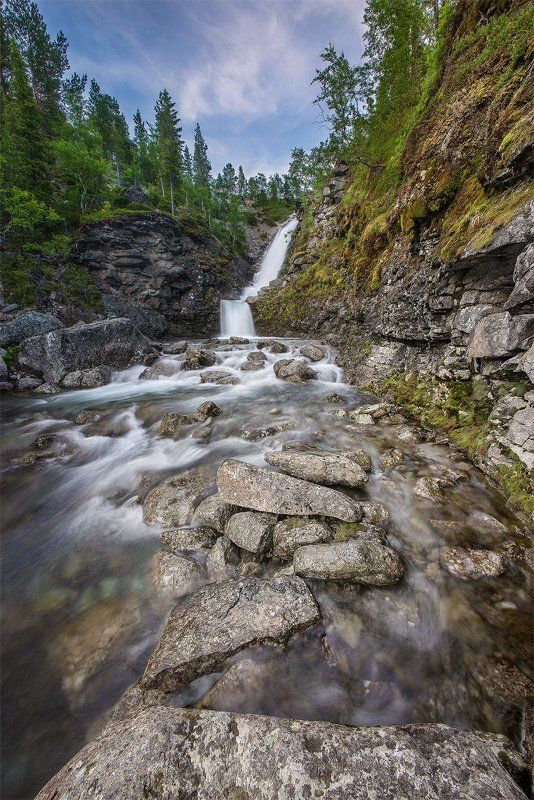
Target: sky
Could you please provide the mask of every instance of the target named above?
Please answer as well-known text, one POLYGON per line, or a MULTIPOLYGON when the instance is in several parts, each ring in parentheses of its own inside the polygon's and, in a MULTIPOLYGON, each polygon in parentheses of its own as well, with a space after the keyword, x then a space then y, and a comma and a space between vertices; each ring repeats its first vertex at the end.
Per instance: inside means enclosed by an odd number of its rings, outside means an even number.
POLYGON ((52 36, 61 29, 68 38, 70 69, 96 79, 102 90, 116 97, 130 125, 137 107, 144 118, 152 122, 154 102, 160 89, 167 88, 176 102, 186 142, 191 148, 194 126, 198 120, 208 144, 209 156, 216 173, 227 163, 242 164, 246 175, 286 171, 292 147, 309 148, 325 138, 326 131, 313 101, 318 89, 310 84, 320 63, 320 52, 330 41, 353 62, 359 61, 362 50, 362 30, 363 0, 37 0, 52 36))

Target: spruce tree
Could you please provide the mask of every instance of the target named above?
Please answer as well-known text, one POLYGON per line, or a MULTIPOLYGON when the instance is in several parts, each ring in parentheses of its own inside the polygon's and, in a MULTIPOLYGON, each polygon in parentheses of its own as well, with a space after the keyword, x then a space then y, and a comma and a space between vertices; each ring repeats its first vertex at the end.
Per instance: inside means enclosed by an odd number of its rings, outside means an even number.
POLYGON ((237 186, 237 194, 241 197, 245 197, 247 190, 247 182, 244 173, 243 168, 240 164, 238 169, 237 186))
POLYGON ((150 139, 147 127, 141 116, 139 108, 133 116, 134 128, 134 135, 135 155, 134 159, 135 167, 135 176, 138 183, 144 185, 148 182, 150 175, 150 160, 149 155, 150 139))
POLYGON ((193 172, 191 155, 189 149, 187 145, 185 145, 183 155, 183 169, 185 177, 190 181, 194 180, 193 179, 193 172))
POLYGON ((227 195, 229 197, 236 194, 237 188, 237 178, 236 174, 235 169, 231 163, 227 163, 224 167, 222 173, 223 189, 227 195))
POLYGON ((160 92, 155 107, 155 115, 154 136, 159 175, 163 198, 165 199, 165 188, 168 186, 171 212, 175 214, 175 192, 180 184, 182 169, 182 143, 180 122, 174 104, 168 91, 165 89, 160 92))
POLYGON ((208 148, 201 132, 200 126, 197 122, 194 135, 193 170, 193 179, 196 186, 200 186, 209 187, 211 183, 211 165, 208 158, 208 148))

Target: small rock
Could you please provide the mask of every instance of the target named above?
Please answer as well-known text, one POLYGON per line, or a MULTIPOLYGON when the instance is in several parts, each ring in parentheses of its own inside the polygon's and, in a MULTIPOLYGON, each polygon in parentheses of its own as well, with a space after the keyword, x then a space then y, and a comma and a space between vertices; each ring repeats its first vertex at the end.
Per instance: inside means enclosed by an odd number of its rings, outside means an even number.
POLYGON ((250 372, 262 370, 264 368, 264 364, 259 362, 246 362, 240 366, 240 371, 250 372))
POLYGON ((305 357, 315 362, 322 360, 326 355, 325 351, 316 345, 308 344, 300 349, 300 355, 305 357))
POLYGON ((326 543, 331 541, 333 537, 331 528, 324 523, 310 519, 295 517, 291 517, 276 523, 273 534, 273 559, 288 560, 292 558, 297 548, 304 545, 326 543))
POLYGON ((364 485, 369 478, 361 465, 363 453, 364 459, 366 455, 362 450, 358 453, 346 452, 339 453, 314 451, 298 452, 285 451, 287 452, 269 452, 265 454, 265 460, 270 464, 295 477, 325 485, 342 485, 356 488, 364 485))
POLYGON ((356 412, 350 412, 350 417, 355 424, 362 425, 374 425, 375 423, 373 417, 369 414, 362 413, 356 412))
POLYGON ((501 554, 490 551, 469 549, 458 547, 443 547, 440 551, 440 562, 450 573, 463 580, 476 579, 489 576, 497 576, 505 572, 505 561, 501 554))
POLYGON ((228 340, 229 344, 248 344, 251 342, 248 338, 236 336, 231 336, 228 340))
POLYGON ((211 581, 216 582, 220 582, 235 577, 236 573, 236 569, 239 564, 240 560, 239 552, 236 546, 225 536, 221 536, 217 540, 215 544, 208 554, 206 562, 206 567, 211 581))
POLYGON ((236 385, 239 383, 239 379, 226 370, 208 370, 200 373, 200 377, 201 383, 211 383, 219 385, 236 385))
POLYGON ((200 420, 205 420, 211 417, 215 417, 221 415, 224 411, 212 401, 206 401, 197 408, 195 414, 196 418, 200 420))
POLYGON ((158 434, 163 437, 176 438, 183 433, 183 427, 194 424, 196 419, 188 415, 175 413, 176 412, 167 412, 162 419, 158 429, 158 434))
POLYGON ((340 403, 344 403, 347 401, 346 400, 343 396, 336 393, 331 393, 333 394, 330 394, 325 398, 326 402, 332 403, 335 404, 340 403))
POLYGON ((294 429, 296 424, 292 421, 288 421, 284 422, 281 422, 267 426, 263 428, 247 430, 244 430, 240 437, 248 441, 258 441, 262 439, 276 434, 282 432, 294 429))
POLYGON ((327 580, 347 580, 370 585, 380 586, 398 582, 404 573, 403 562, 395 551, 374 542, 356 540, 343 543, 308 545, 295 550, 294 563, 295 574, 305 577, 327 580))
POLYGON ((153 581, 159 587, 169 593, 176 598, 187 594, 204 579, 204 572, 197 562, 169 551, 161 551, 155 555, 152 574, 153 581))
POLYGON ((276 521, 276 517, 271 515, 252 512, 240 512, 233 515, 229 520, 225 529, 225 534, 236 546, 249 552, 265 555, 272 547, 272 540, 273 528, 276 521))
POLYGON ((437 478, 424 477, 418 479, 415 484, 413 490, 414 495, 434 503, 442 503, 443 497, 441 490, 443 483, 441 480, 437 478))
POLYGON ((185 358, 182 365, 184 370, 198 370, 204 367, 208 367, 213 366, 216 362, 216 356, 208 351, 203 349, 190 346, 185 352, 185 358))
POLYGON ((360 501, 363 514, 363 518, 368 524, 382 526, 387 525, 390 519, 390 514, 388 508, 384 505, 385 504, 367 501, 360 501))
POLYGON ((196 551, 209 549, 213 547, 218 537, 217 531, 210 527, 206 526, 192 528, 186 527, 163 531, 160 535, 160 540, 174 552, 187 551, 196 551))
POLYGON ((270 349, 272 353, 277 354, 288 353, 288 347, 284 344, 275 340, 274 342, 269 343, 270 349))
POLYGON ((317 379, 317 373, 310 367, 302 361, 290 359, 282 359, 274 363, 273 369, 277 378, 294 383, 300 383, 317 379))
POLYGON ((96 411, 84 410, 79 412, 74 419, 75 424, 81 425, 98 421, 101 417, 100 413, 96 411))
POLYGON ((193 429, 190 434, 190 437, 202 441, 209 441, 213 432, 213 418, 209 418, 193 429))
POLYGON ((401 450, 394 448, 390 448, 382 453, 379 459, 379 463, 382 470, 386 471, 392 469, 402 463, 404 459, 404 454, 401 450))
POLYGON ((235 514, 238 510, 235 505, 230 504, 221 499, 220 495, 214 495, 203 500, 197 507, 195 513, 195 517, 199 519, 208 526, 214 529, 221 534, 225 532, 225 527, 231 516, 235 514))
POLYGON ((186 352, 188 345, 187 341, 177 341, 179 342, 167 343, 163 345, 163 352, 167 354, 176 355, 181 354, 186 352))
POLYGON ((146 523, 163 528, 176 528, 188 524, 192 516, 198 496, 204 491, 206 487, 200 472, 196 470, 190 470, 175 476, 171 477, 149 491, 143 502, 143 518, 146 523))

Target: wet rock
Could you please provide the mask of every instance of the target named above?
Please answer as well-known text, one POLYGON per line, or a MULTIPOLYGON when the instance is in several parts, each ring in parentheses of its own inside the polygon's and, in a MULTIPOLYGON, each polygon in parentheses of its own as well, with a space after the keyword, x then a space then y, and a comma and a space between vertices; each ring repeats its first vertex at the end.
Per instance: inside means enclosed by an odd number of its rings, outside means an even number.
POLYGON ((397 438, 401 441, 410 444, 418 444, 424 441, 424 436, 421 431, 411 426, 401 424, 395 428, 394 432, 397 438))
POLYGON ((385 504, 367 501, 359 501, 362 509, 364 521, 372 525, 384 526, 390 521, 390 514, 388 508, 384 505, 385 504))
POLYGON ((278 341, 274 341, 269 343, 268 347, 269 346, 272 353, 277 354, 287 353, 289 348, 284 344, 278 341))
POLYGON ((403 561, 393 549, 372 542, 356 540, 339 543, 316 545, 308 545, 297 549, 294 555, 294 568, 296 574, 304 577, 328 580, 346 580, 359 583, 380 586, 398 582, 404 573, 403 561))
POLYGON ((225 529, 225 534, 235 545, 244 550, 264 556, 272 547, 273 528, 277 518, 273 515, 251 512, 240 512, 233 515, 228 522, 225 529))
POLYGON ((185 414, 180 414, 173 412, 167 412, 162 419, 158 429, 158 434, 163 437, 176 438, 183 434, 183 428, 196 422, 195 418, 185 414))
POLYGON ((247 361, 239 367, 241 371, 249 372, 258 371, 263 369, 265 365, 263 362, 251 362, 247 361))
POLYGON ((206 567, 211 581, 220 582, 235 577, 240 560, 239 552, 236 546, 225 536, 220 536, 209 553, 206 562, 206 567))
POLYGON ((271 662, 265 662, 257 661, 251 658, 244 658, 232 664, 228 668, 209 690, 203 695, 197 707, 223 711, 230 711, 237 708, 241 710, 246 709, 248 703, 253 708, 254 700, 261 692, 263 686, 272 673, 273 666, 271 662))
POLYGON ((273 369, 277 378, 294 383, 300 383, 317 379, 317 373, 305 363, 301 361, 290 359, 282 359, 274 363, 273 369))
POLYGON ((159 359, 156 363, 144 370, 139 377, 140 380, 158 380, 161 378, 167 378, 172 377, 181 371, 182 367, 179 361, 167 359, 159 359))
POLYGON ((368 477, 361 465, 362 461, 361 453, 344 452, 340 453, 315 451, 297 452, 285 451, 287 452, 269 452, 265 454, 265 460, 270 464, 295 477, 325 485, 340 485, 352 487, 361 487, 367 482, 368 477))
POLYGON ((186 797, 202 799, 223 798, 266 800, 307 797, 329 800, 368 800, 372 797, 426 800, 457 798, 464 800, 524 800, 524 794, 500 763, 490 745, 474 733, 436 724, 354 728, 323 722, 284 719, 268 716, 231 714, 223 711, 152 707, 107 727, 98 738, 84 747, 40 792, 35 800, 138 800, 144 797, 186 797))
POLYGON ((101 366, 92 369, 80 370, 76 370, 69 373, 62 379, 61 384, 64 389, 85 388, 94 388, 105 385, 111 380, 111 369, 101 366))
POLYGON ((216 362, 216 356, 212 353, 204 349, 191 346, 189 346, 185 352, 185 357, 182 365, 184 370, 198 370, 207 367, 213 366, 216 362))
POLYGON ((253 351, 247 354, 247 361, 255 363, 258 363, 262 364, 267 361, 267 356, 260 350, 256 351, 253 351))
POLYGON ((371 415, 366 413, 362 413, 356 410, 357 411, 350 412, 350 417, 356 425, 374 425, 375 421, 371 415))
POLYGON ((221 498, 229 503, 254 510, 277 514, 307 516, 312 515, 327 516, 346 521, 359 521, 363 513, 360 504, 338 491, 235 460, 226 460, 219 468, 217 475, 217 483, 221 498))
POLYGON ((463 580, 470 580, 484 577, 501 575, 506 567, 504 558, 501 554, 485 550, 478 550, 455 547, 443 547, 440 551, 440 562, 450 573, 463 580))
POLYGON ((21 344, 19 352, 19 362, 35 373, 43 376, 44 381, 58 382, 69 372, 103 366, 118 369, 123 369, 141 361, 152 352, 149 340, 127 319, 110 319, 86 324, 80 324, 67 328, 57 329, 45 334, 27 339, 21 344))
POLYGON ((322 360, 326 354, 324 350, 316 345, 308 344, 301 348, 300 349, 300 355, 305 357, 315 362, 322 360))
POLYGON ((338 523, 333 526, 333 534, 332 539, 337 542, 345 542, 352 539, 370 541, 379 544, 385 544, 387 540, 387 532, 379 526, 362 523, 338 523))
POLYGON ((236 345, 243 344, 249 344, 250 342, 249 338, 236 336, 231 336, 228 340, 229 345, 230 344, 238 344, 236 345))
POLYGON ((209 418, 193 429, 190 434, 191 438, 193 438, 202 441, 210 441, 213 430, 213 418, 209 418))
POLYGON ((196 561, 169 551, 163 551, 156 554, 153 565, 152 578, 155 585, 176 599, 191 592, 203 579, 205 575, 204 571, 196 561))
POLYGON ((387 471, 392 469, 402 463, 404 459, 404 453, 400 450, 396 448, 390 448, 382 453, 379 459, 379 463, 382 470, 387 471))
POLYGON ((258 441, 262 439, 276 434, 282 432, 294 429, 296 424, 292 421, 286 421, 272 424, 262 428, 244 430, 240 437, 248 441, 258 441))
POLYGON ((223 414, 223 410, 217 405, 211 401, 205 401, 195 410, 195 415, 198 420, 206 420, 209 418, 218 416, 223 414))
POLYGON ((473 527, 477 530, 481 530, 494 531, 502 533, 506 533, 508 529, 505 525, 493 516, 481 511, 474 511, 468 516, 467 524, 473 527))
POLYGON ((42 380, 28 376, 24 376, 17 380, 15 387, 17 391, 34 391, 42 385, 42 380))
POLYGON ((34 390, 34 394, 39 394, 50 395, 58 393, 61 391, 61 387, 57 384, 46 382, 44 383, 40 383, 34 390))
POLYGON ((224 533, 226 525, 229 520, 238 510, 235 505, 230 504, 226 502, 218 495, 214 495, 203 500, 197 507, 195 513, 195 517, 199 519, 207 525, 221 534, 224 533))
POLYGON ((181 354, 186 352, 188 345, 187 341, 178 341, 176 342, 168 343, 164 343, 163 348, 163 352, 167 354, 176 355, 181 354))
POLYGON ((46 333, 64 327, 62 322, 56 317, 49 313, 43 313, 35 311, 25 311, 18 314, 7 322, 0 325, 0 346, 4 347, 11 344, 17 344, 28 338, 46 333))
POLYGON ((235 385, 239 384, 239 379, 230 372, 223 370, 209 370, 204 372, 200 373, 200 378, 202 383, 211 383, 219 385, 235 385))
POLYGON ((448 483, 438 478, 424 477, 418 479, 415 484, 413 490, 414 495, 427 501, 434 503, 438 503, 443 502, 442 487, 448 483))
POLYGON ((332 403, 335 404, 340 403, 344 403, 347 401, 346 400, 343 396, 336 393, 331 393, 333 394, 330 394, 325 398, 326 402, 332 403))
POLYGON ((333 537, 331 528, 325 523, 310 519, 295 517, 291 517, 276 523, 273 534, 273 559, 288 560, 292 558, 297 548, 304 545, 326 543, 331 541, 333 537))
POLYGON ((80 425, 91 423, 97 421, 101 418, 101 415, 98 411, 84 410, 79 412, 74 419, 74 423, 80 425))
POLYGON ((174 552, 187 551, 196 551, 209 549, 213 547, 219 534, 213 528, 206 526, 192 528, 186 527, 163 531, 160 536, 160 540, 174 552))
POLYGON ((161 639, 150 657, 142 681, 145 687, 163 689, 167 691, 177 690, 201 675, 211 672, 222 666, 226 659, 248 646, 264 643, 284 642, 295 632, 309 627, 319 621, 319 612, 311 593, 304 582, 300 578, 282 576, 269 581, 251 578, 210 585, 202 588, 180 602, 171 613, 161 639))
POLYGON ((165 528, 169 527, 173 528, 188 524, 192 516, 198 497, 205 490, 206 485, 199 471, 195 470, 190 470, 175 476, 171 477, 149 491, 143 502, 143 518, 146 523, 156 526, 165 528))

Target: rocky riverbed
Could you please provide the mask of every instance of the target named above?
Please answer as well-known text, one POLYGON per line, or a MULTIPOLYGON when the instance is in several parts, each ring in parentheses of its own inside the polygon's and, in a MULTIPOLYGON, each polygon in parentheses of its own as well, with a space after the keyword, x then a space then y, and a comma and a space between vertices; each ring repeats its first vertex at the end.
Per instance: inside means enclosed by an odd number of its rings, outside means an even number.
MULTIPOLYGON (((41 372, 52 393, 7 395, 4 405, 4 665, 6 797, 33 796, 87 741, 91 742, 39 793, 39 799, 190 796, 289 797, 524 797, 529 749, 531 532, 474 466, 440 436, 411 424, 393 405, 347 386, 330 347, 314 341, 233 339, 160 343, 137 342, 124 356, 126 368, 85 389, 82 377, 96 366, 84 363, 77 389, 69 387, 64 375, 80 364, 65 363, 62 375, 41 372)), ((74 334, 53 334, 61 343, 74 334)), ((27 357, 39 361, 35 345, 27 357)))

